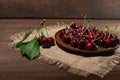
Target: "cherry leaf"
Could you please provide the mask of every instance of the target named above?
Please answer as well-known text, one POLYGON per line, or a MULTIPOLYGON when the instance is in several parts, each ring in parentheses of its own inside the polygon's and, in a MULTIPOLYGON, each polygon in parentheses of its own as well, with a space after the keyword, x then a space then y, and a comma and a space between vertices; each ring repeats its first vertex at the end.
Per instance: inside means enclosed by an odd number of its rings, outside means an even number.
POLYGON ((40 55, 40 53, 39 44, 36 36, 32 39, 34 40, 29 41, 31 42, 25 43, 20 46, 21 54, 25 56, 29 59, 31 60, 40 55))
POLYGON ((23 38, 22 39, 22 40, 16 43, 11 47, 16 48, 20 47, 20 45, 22 45, 24 40, 26 40, 33 31, 33 29, 28 31, 27 31, 23 38))

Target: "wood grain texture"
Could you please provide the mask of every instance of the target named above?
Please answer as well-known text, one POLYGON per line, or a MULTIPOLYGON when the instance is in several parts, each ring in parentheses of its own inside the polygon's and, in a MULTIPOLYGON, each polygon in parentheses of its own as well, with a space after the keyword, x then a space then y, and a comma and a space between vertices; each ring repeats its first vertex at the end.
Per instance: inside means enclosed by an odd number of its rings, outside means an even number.
MULTIPOLYGON (((117 66, 109 73, 103 78, 102 79, 94 75, 92 75, 87 78, 82 78, 84 77, 74 75, 70 73, 66 72, 62 70, 57 69, 54 67, 44 63, 37 59, 30 61, 20 55, 20 52, 17 51, 7 46, 11 42, 9 38, 12 35, 19 32, 27 30, 33 28, 39 24, 41 20, 42 19, 18 19, 20 20, 14 19, 0 19, 0 80, 119 80, 120 78, 120 65, 117 66)), ((98 26, 102 26, 106 24, 107 23, 109 23, 110 26, 119 25, 120 25, 120 20, 91 20, 94 24, 98 26)), ((48 19, 46 24, 49 25, 53 25, 57 23, 55 22, 63 22, 68 24, 72 22, 81 23, 80 20, 58 19, 48 19)))
POLYGON ((80 13, 86 13, 88 16, 88 18, 98 18, 102 19, 103 18, 120 19, 120 0, 0 0, 0 18, 81 18, 80 13))

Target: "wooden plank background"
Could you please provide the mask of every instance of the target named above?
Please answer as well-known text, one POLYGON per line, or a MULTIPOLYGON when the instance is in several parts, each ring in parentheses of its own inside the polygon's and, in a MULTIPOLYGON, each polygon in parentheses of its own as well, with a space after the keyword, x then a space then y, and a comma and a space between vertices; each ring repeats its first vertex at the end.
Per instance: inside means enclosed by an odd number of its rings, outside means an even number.
POLYGON ((88 18, 92 18, 105 19, 105 18, 110 19, 120 19, 120 0, 0 0, 0 18, 70 18, 81 18, 80 13, 86 13, 88 16, 88 18))

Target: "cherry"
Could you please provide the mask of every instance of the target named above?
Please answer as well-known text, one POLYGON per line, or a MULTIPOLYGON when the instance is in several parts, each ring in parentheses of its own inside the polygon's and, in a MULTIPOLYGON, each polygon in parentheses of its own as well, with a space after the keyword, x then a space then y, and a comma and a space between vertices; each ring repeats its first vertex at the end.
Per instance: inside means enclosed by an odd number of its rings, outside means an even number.
POLYGON ((78 43, 78 48, 81 49, 85 49, 86 42, 84 42, 86 41, 81 39, 78 43))
POLYGON ((95 37, 93 34, 89 34, 88 37, 93 40, 95 37))
POLYGON ((88 35, 89 33, 88 29, 86 29, 83 33, 84 35, 88 35))
POLYGON ((80 32, 78 29, 74 29, 72 32, 75 34, 73 35, 78 35, 79 31, 80 32))
POLYGON ((75 29, 77 28, 76 22, 75 24, 74 22, 70 24, 70 28, 75 29))
POLYGON ((55 42, 53 37, 49 37, 47 38, 50 45, 53 46, 55 42))
POLYGON ((114 38, 113 36, 115 42, 118 44, 119 44, 119 40, 117 36, 114 34, 113 33, 114 38))
POLYGON ((83 26, 80 25, 80 27, 79 25, 77 29, 81 31, 82 31, 83 27, 83 26))
POLYGON ((77 46, 79 41, 77 37, 72 37, 71 40, 70 45, 73 47, 79 47, 77 46))
POLYGON ((105 38, 106 43, 108 47, 115 47, 119 42, 118 38, 114 35, 112 34, 111 34, 105 38))
POLYGON ((119 42, 120 41, 116 38, 111 38, 112 43, 111 46, 111 47, 115 47, 119 42))
POLYGON ((69 34, 69 36, 75 36, 75 32, 73 31, 72 30, 69 34))
POLYGON ((44 39, 45 37, 44 36, 40 36, 38 39, 39 45, 42 45, 44 43, 44 39))
POLYGON ((68 34, 63 34, 62 39, 64 42, 69 43, 70 43, 70 36, 69 38, 68 34))
POLYGON ((97 38, 103 39, 105 37, 105 33, 103 31, 99 31, 96 37, 97 38))
POLYGON ((98 30, 96 27, 93 27, 92 30, 93 33, 96 34, 98 30))
POLYGON ((88 41, 90 42, 87 42, 85 48, 88 50, 93 50, 95 47, 94 43, 92 41, 88 41))
POLYGON ((106 48, 107 46, 105 40, 101 39, 98 40, 97 41, 96 39, 95 44, 106 48))
POLYGON ((118 45, 120 42, 118 38, 115 38, 115 41, 118 45))
POLYGON ((111 47, 112 43, 112 41, 110 37, 106 37, 108 38, 105 38, 105 40, 107 47, 111 47))
POLYGON ((63 34, 67 33, 66 32, 64 28, 63 30, 60 31, 60 37, 64 35, 63 34))
POLYGON ((42 47, 45 48, 50 48, 50 44, 47 38, 43 38, 43 40, 42 47))

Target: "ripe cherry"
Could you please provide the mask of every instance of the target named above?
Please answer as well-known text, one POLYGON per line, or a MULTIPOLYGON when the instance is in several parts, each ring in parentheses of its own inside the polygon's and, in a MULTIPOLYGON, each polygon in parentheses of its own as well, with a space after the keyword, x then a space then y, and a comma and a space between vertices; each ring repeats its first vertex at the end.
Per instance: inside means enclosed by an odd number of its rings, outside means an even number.
POLYGON ((96 34, 98 30, 96 27, 93 27, 92 29, 92 33, 96 34))
POLYGON ((39 45, 41 45, 45 42, 44 39, 45 37, 44 36, 40 36, 38 39, 39 45))
POLYGON ((106 37, 105 40, 107 47, 111 47, 113 42, 110 37, 106 37))
POLYGON ((85 49, 86 42, 84 42, 86 41, 81 39, 78 43, 78 48, 81 49, 85 49))
POLYGON ((65 33, 64 35, 63 33, 62 40, 65 41, 63 42, 70 43, 70 39, 69 35, 65 33))
POLYGON ((87 28, 83 33, 84 35, 88 35, 89 34, 89 30, 87 28))
POLYGON ((105 48, 107 47, 105 40, 101 39, 97 40, 96 39, 95 44, 100 46, 102 47, 106 47, 105 48))
POLYGON ((78 26, 78 30, 81 31, 83 30, 83 26, 81 25, 82 26, 78 26))
POLYGON ((88 50, 93 50, 95 47, 94 43, 91 41, 90 41, 86 43, 86 47, 84 47, 88 50))
POLYGON ((64 28, 63 30, 60 31, 60 37, 64 35, 63 34, 67 33, 66 32, 64 28))
POLYGON ((78 47, 78 43, 79 41, 77 37, 72 37, 70 43, 71 46, 74 47, 78 47))
POLYGON ((77 28, 76 22, 75 24, 74 22, 70 24, 70 28, 75 29, 77 28))
POLYGON ((42 47, 45 48, 50 48, 50 44, 47 38, 44 38, 43 40, 42 47))
POLYGON ((92 34, 89 34, 88 37, 92 40, 96 37, 92 34))
POLYGON ((53 37, 49 37, 47 38, 50 45, 53 46, 55 42, 53 37))

